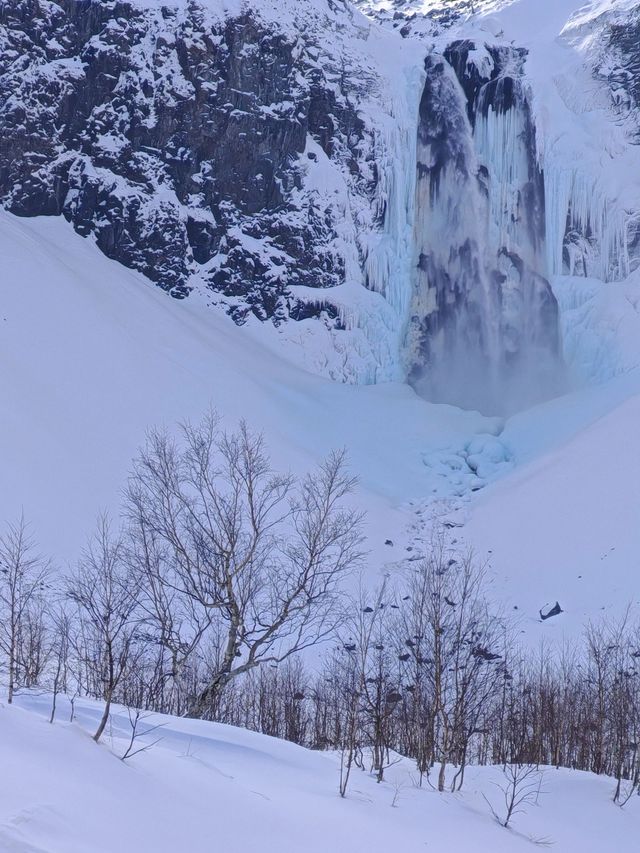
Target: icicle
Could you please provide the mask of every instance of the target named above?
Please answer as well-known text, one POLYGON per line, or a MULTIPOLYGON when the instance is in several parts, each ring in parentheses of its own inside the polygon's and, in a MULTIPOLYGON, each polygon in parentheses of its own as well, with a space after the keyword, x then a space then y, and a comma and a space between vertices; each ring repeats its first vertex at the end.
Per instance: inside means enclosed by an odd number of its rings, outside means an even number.
POLYGON ((363 331, 375 354, 375 366, 371 375, 372 382, 405 380, 406 370, 401 355, 405 338, 411 298, 413 253, 413 230, 416 177, 415 166, 416 158, 418 105, 423 86, 424 74, 418 67, 408 74, 406 90, 398 97, 389 122, 383 125, 377 139, 376 161, 378 166, 379 180, 376 192, 377 219, 383 223, 380 231, 361 238, 365 278, 368 289, 383 296, 388 310, 378 305, 377 309, 362 308, 354 320, 355 325, 363 331))

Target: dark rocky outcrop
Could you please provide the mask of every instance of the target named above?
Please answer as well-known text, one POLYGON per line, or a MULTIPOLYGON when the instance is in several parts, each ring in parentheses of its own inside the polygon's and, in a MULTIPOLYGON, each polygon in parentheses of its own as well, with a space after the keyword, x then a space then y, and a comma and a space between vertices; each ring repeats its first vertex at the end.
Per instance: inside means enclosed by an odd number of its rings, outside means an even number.
POLYGON ((366 141, 364 125, 346 95, 317 60, 312 37, 289 38, 251 13, 219 20, 203 6, 144 8, 133 3, 90 0, 0 0, 0 200, 10 211, 23 216, 63 214, 80 235, 93 235, 103 253, 143 273, 177 298, 186 296, 195 280, 224 297, 228 310, 239 323, 251 312, 263 320, 307 316, 313 310, 335 325, 337 312, 320 300, 315 308, 300 304, 291 294, 291 284, 328 288, 344 282, 345 264, 335 246, 333 213, 314 204, 303 191, 300 164, 310 137, 343 169, 355 173, 366 141))

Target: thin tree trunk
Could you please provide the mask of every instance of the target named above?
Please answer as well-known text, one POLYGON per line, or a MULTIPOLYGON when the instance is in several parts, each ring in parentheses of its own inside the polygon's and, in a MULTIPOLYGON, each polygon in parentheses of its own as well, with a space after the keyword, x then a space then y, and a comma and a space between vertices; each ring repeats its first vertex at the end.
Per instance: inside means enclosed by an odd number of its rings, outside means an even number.
POLYGON ((101 720, 93 738, 96 743, 98 742, 105 729, 109 717, 114 687, 115 676, 113 654, 111 641, 108 641, 107 648, 109 675, 108 685, 105 694, 105 706, 101 720))
POLYGON ((112 700, 112 690, 110 687, 105 698, 105 707, 98 728, 93 736, 93 740, 97 743, 102 735, 109 719, 111 702, 112 700))
POLYGON ((16 645, 15 638, 15 634, 12 628, 12 633, 8 665, 9 670, 8 693, 8 704, 12 704, 15 688, 15 660, 16 656, 15 645, 16 645))

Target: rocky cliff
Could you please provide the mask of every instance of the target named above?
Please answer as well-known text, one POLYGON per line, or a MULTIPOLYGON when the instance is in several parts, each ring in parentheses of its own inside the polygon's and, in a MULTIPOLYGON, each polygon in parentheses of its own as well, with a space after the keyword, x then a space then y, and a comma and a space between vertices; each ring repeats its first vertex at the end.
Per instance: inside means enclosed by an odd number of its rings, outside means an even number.
POLYGON ((225 15, 219 3, 152 4, 85 0, 1 0, 0 5, 0 199, 10 211, 24 216, 62 214, 82 236, 92 235, 108 256, 142 272, 175 297, 184 298, 197 280, 220 296, 237 323, 249 314, 276 321, 322 314, 327 323, 341 324, 332 301, 319 298, 315 306, 294 296, 295 285, 325 290, 345 282, 347 259, 335 236, 344 229, 344 210, 304 188, 306 173, 321 157, 364 204, 375 205, 379 166, 376 161, 375 128, 365 126, 357 107, 361 91, 376 85, 340 51, 327 55, 327 31, 351 24, 341 4, 320 5, 318 20, 298 34, 249 9, 225 15), (330 27, 320 17, 334 12, 330 27))
POLYGON ((122 0, 0 0, 0 203, 18 216, 60 215, 110 257, 144 274, 177 299, 196 292, 240 323, 264 323, 293 358, 333 379, 364 383, 407 379, 428 398, 495 410, 512 391, 516 408, 553 391, 561 357, 557 306, 550 283, 554 274, 596 276, 606 281, 624 278, 639 263, 640 212, 631 180, 638 142, 638 14, 627 0, 601 14, 578 12, 532 39, 527 21, 539 20, 531 0, 453 0, 425 5, 409 0, 122 0))

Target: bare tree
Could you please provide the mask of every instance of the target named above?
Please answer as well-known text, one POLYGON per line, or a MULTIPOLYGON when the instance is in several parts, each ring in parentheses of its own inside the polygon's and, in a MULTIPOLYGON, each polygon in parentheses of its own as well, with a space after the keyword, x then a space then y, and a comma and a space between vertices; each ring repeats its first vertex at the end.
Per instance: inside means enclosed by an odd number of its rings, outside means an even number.
POLYGON ((142 742, 138 745, 141 738, 146 737, 164 726, 163 722, 143 728, 139 727, 148 720, 151 715, 145 714, 138 709, 133 709, 127 706, 127 711, 130 728, 130 738, 126 749, 121 758, 123 762, 139 754, 147 751, 151 749, 161 741, 162 737, 155 738, 152 742, 142 742))
POLYGON ((354 658, 357 672, 360 720, 364 743, 371 748, 371 769, 375 772, 377 781, 382 783, 385 769, 391 764, 390 753, 394 715, 403 695, 399 691, 398 674, 393 655, 393 639, 391 635, 390 606, 394 599, 388 588, 389 584, 385 581, 369 594, 362 589, 358 599, 351 603, 352 616, 348 621, 350 636, 344 645, 348 649, 353 647, 351 654, 354 658))
POLYGON ((108 516, 99 517, 97 529, 84 552, 74 573, 67 581, 67 596, 77 605, 78 615, 82 625, 84 662, 105 703, 103 714, 93 738, 98 742, 108 721, 115 690, 128 667, 132 665, 137 623, 136 617, 137 599, 140 586, 138 577, 127 562, 124 541, 120 535, 112 533, 108 516))
POLYGON ((340 706, 338 716, 339 726, 335 740, 339 743, 341 752, 340 764, 339 791, 341 797, 345 798, 354 763, 360 765, 359 758, 361 754, 360 729, 360 707, 362 678, 361 672, 353 655, 351 645, 346 649, 342 649, 345 654, 342 658, 334 657, 334 669, 340 701, 340 706))
POLYGON ((444 791, 447 763, 457 761, 459 768, 453 783, 454 790, 462 785, 470 740, 476 733, 479 720, 500 684, 504 664, 501 637, 504 626, 500 619, 490 613, 484 593, 485 572, 470 554, 460 554, 449 546, 443 535, 436 535, 426 558, 412 574, 409 585, 409 606, 404 608, 398 636, 398 657, 407 667, 406 676, 415 692, 417 687, 425 702, 423 721, 427 731, 426 741, 431 751, 430 761, 422 755, 419 767, 421 774, 430 763, 439 762, 438 790, 444 791))
POLYGON ((67 684, 69 661, 71 651, 72 615, 63 603, 52 611, 53 650, 54 665, 51 684, 52 696, 52 707, 49 722, 53 723, 55 718, 58 694, 67 689, 67 684))
POLYGON ((494 809, 488 799, 484 797, 489 806, 494 817, 503 827, 507 828, 511 820, 515 815, 524 811, 527 805, 536 805, 542 790, 543 773, 535 765, 519 764, 507 764, 503 769, 504 782, 497 785, 503 794, 505 810, 504 816, 500 816, 494 809))
POLYGON ((220 636, 218 659, 187 711, 198 718, 210 712, 224 687, 234 678, 263 663, 276 663, 332 635, 337 621, 337 595, 341 579, 360 558, 360 514, 343 506, 355 483, 345 472, 344 454, 332 453, 316 472, 299 481, 273 471, 260 436, 253 435, 243 423, 236 433, 223 431, 216 416, 210 415, 197 425, 183 424, 179 444, 163 432, 153 432, 136 462, 128 489, 128 510, 137 555, 152 596, 146 612, 158 638, 179 668, 206 636, 220 636))
POLYGON ((0 647, 6 658, 8 674, 8 702, 12 703, 19 674, 21 660, 34 661, 34 655, 29 653, 23 655, 22 641, 26 638, 28 643, 33 640, 39 647, 29 650, 36 655, 36 679, 39 674, 42 662, 38 660, 42 650, 43 613, 42 606, 47 583, 50 575, 50 563, 36 553, 34 541, 22 516, 17 523, 7 525, 5 532, 0 538, 0 647))

